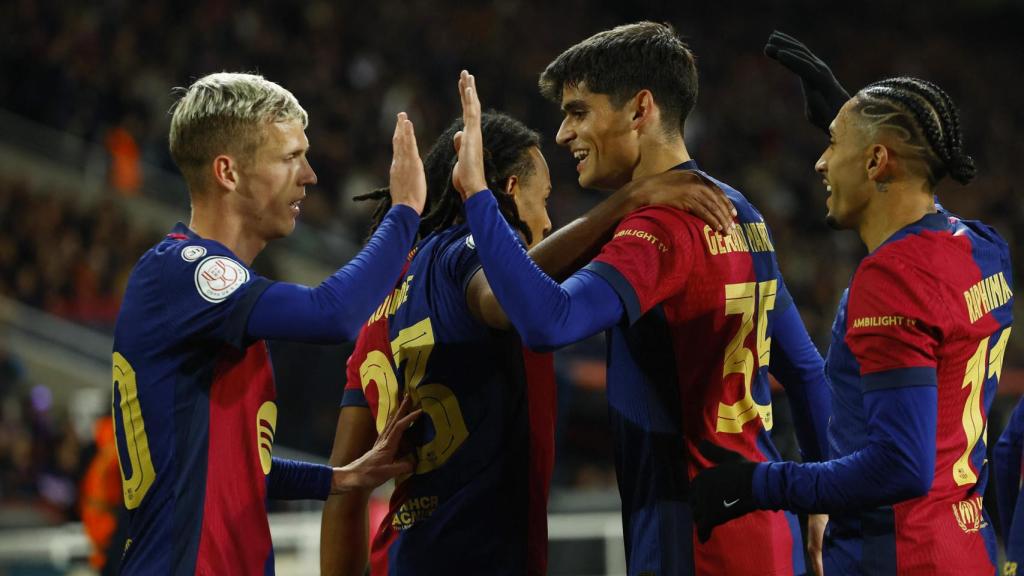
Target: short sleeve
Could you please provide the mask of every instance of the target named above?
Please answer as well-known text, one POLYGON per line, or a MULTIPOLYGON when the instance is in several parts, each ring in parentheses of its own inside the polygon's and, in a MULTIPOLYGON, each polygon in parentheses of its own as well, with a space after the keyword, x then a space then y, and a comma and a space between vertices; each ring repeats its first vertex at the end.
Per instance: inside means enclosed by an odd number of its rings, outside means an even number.
POLYGON ((473 276, 482 267, 472 234, 460 238, 448 246, 441 254, 441 264, 448 277, 452 279, 460 289, 460 294, 464 295, 473 276))
POLYGON ((898 259, 876 257, 865 260, 855 275, 850 289, 847 307, 846 342, 859 363, 862 376, 890 370, 910 368, 935 368, 937 364, 936 354, 940 337, 940 318, 943 308, 940 304, 931 283, 922 278, 915 268, 898 259))
POLYGON ((652 206, 633 212, 618 225, 611 241, 604 246, 599 254, 586 268, 598 274, 608 281, 621 299, 632 324, 655 305, 681 290, 687 279, 692 265, 694 245, 690 216, 680 210, 661 206, 652 206))
POLYGON ((369 407, 363 390, 360 375, 360 363, 365 360, 367 353, 367 327, 364 323, 356 340, 355 348, 346 363, 346 380, 340 407, 351 406, 358 406, 369 407))
POLYGON ((245 333, 249 314, 259 298, 272 282, 254 273, 219 243, 202 240, 191 240, 173 246, 166 255, 160 277, 168 314, 174 330, 184 338, 226 343, 238 349, 243 349, 252 343, 245 333))

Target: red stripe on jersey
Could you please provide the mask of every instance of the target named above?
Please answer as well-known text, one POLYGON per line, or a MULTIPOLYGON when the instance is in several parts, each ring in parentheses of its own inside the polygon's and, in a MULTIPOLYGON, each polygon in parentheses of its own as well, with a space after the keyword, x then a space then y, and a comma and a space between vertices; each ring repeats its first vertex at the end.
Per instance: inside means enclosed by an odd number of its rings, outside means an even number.
POLYGON ((554 378, 553 355, 549 353, 536 353, 523 346, 523 359, 526 379, 529 420, 529 443, 527 575, 547 575, 547 505, 554 460, 554 438, 557 408, 556 389, 554 378))
POLYGON ((195 574, 262 574, 272 546, 266 510, 266 482, 260 459, 258 440, 257 415, 262 404, 275 399, 273 376, 265 343, 260 340, 241 352, 226 346, 217 364, 210 391, 209 438, 206 486, 202 525, 195 574))

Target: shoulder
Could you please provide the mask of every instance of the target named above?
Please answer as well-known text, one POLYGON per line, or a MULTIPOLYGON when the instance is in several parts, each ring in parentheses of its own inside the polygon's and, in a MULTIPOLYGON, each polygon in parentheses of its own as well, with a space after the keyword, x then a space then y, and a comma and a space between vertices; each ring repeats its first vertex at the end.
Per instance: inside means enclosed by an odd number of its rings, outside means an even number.
POLYGON ((151 261, 147 268, 151 274, 158 275, 154 279, 175 292, 187 286, 195 290, 202 299, 211 303, 217 303, 226 299, 237 290, 255 277, 252 271, 227 248, 218 242, 204 239, 184 236, 180 234, 171 234, 153 248, 147 256, 151 261))
POLYGON ((613 235, 613 240, 637 240, 649 243, 664 251, 665 247, 681 243, 687 243, 696 238, 706 225, 703 221, 683 210, 663 205, 646 206, 633 211, 622 220, 613 235))

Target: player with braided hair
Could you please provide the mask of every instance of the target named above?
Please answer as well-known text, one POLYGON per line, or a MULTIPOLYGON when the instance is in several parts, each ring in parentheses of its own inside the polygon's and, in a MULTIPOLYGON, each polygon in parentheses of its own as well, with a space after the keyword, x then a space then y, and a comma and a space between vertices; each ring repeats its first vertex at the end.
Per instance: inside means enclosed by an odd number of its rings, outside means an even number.
MULTIPOLYGON (((372 537, 371 574, 546 574, 546 506, 554 452, 554 375, 551 355, 527 351, 496 299, 481 268, 474 240, 462 215, 462 201, 452 182, 456 134, 464 127, 460 117, 438 139, 424 160, 428 200, 419 231, 421 236, 394 291, 363 327, 351 357, 331 462, 347 462, 363 453, 404 390, 425 410, 412 435, 419 462, 414 473, 397 484, 387 515, 372 537)), ((500 213, 542 268, 560 277, 566 276, 575 261, 594 252, 622 217, 639 206, 662 202, 701 213, 717 228, 727 225, 730 207, 722 193, 693 174, 666 175, 624 188, 583 217, 545 240, 551 226, 545 203, 552 187, 536 133, 508 115, 488 111, 482 118, 485 181, 495 191, 500 213), (714 212, 695 210, 706 205, 714 212)), ((363 575, 367 562, 367 490, 329 499, 324 511, 321 536, 321 573, 363 575)), ((390 196, 383 188, 363 197, 380 200, 378 216, 386 212, 390 196)))
MULTIPOLYGON (((966 184, 974 176, 974 162, 964 151, 958 113, 950 97, 934 83, 902 76, 870 84, 841 105, 829 128, 831 142, 814 167, 825 178, 827 221, 835 228, 855 230, 869 250, 840 301, 827 360, 833 400, 829 433, 831 460, 820 463, 754 463, 718 446, 704 446, 705 455, 719 463, 696 478, 691 495, 695 517, 703 533, 755 509, 783 509, 812 514, 829 513, 822 566, 827 574, 914 575, 991 575, 995 573, 995 536, 981 503, 988 477, 985 434, 987 415, 995 392, 1012 323, 1012 277, 1008 246, 994 229, 980 222, 963 220, 936 207, 933 186, 946 175, 966 184)), ((797 40, 772 34, 767 53, 801 75, 810 119, 829 106, 821 94, 845 94, 825 65, 797 40)))

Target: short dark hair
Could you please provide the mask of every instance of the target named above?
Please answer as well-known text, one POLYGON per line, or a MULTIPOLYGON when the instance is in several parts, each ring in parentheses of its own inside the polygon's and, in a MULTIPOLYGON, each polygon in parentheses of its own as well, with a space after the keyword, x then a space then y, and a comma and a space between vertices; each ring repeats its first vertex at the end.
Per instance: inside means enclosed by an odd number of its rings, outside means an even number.
POLYGON ((919 156, 926 168, 926 178, 930 186, 934 185, 946 175, 965 185, 974 177, 976 170, 973 158, 964 152, 959 113, 950 96, 935 84, 928 81, 910 77, 896 77, 872 83, 858 92, 852 109, 869 128, 888 131, 919 156))
MULTIPOLYGON (((494 192, 501 213, 510 225, 525 236, 527 243, 532 243, 532 235, 527 224, 520 219, 517 207, 512 197, 503 192, 508 178, 514 175, 524 180, 533 176, 533 165, 529 156, 529 148, 540 146, 540 135, 512 117, 496 111, 487 111, 482 114, 481 122, 484 150, 485 178, 490 189, 494 192)), ((427 187, 427 199, 418 234, 423 237, 435 231, 447 228, 461 220, 462 200, 452 181, 452 171, 457 159, 454 148, 454 136, 463 126, 463 120, 459 116, 437 139, 423 160, 427 187)), ((365 195, 355 197, 354 200, 380 200, 372 220, 371 233, 376 230, 391 204, 388 188, 382 188, 365 195)))
POLYGON ((698 77, 694 54, 677 35, 671 25, 645 21, 621 26, 596 34, 566 50, 547 66, 539 80, 540 91, 544 97, 556 103, 561 103, 563 89, 567 86, 574 87, 583 84, 592 92, 608 95, 613 105, 619 107, 641 90, 650 90, 662 111, 664 128, 682 132, 686 118, 694 107, 698 93, 698 77))

